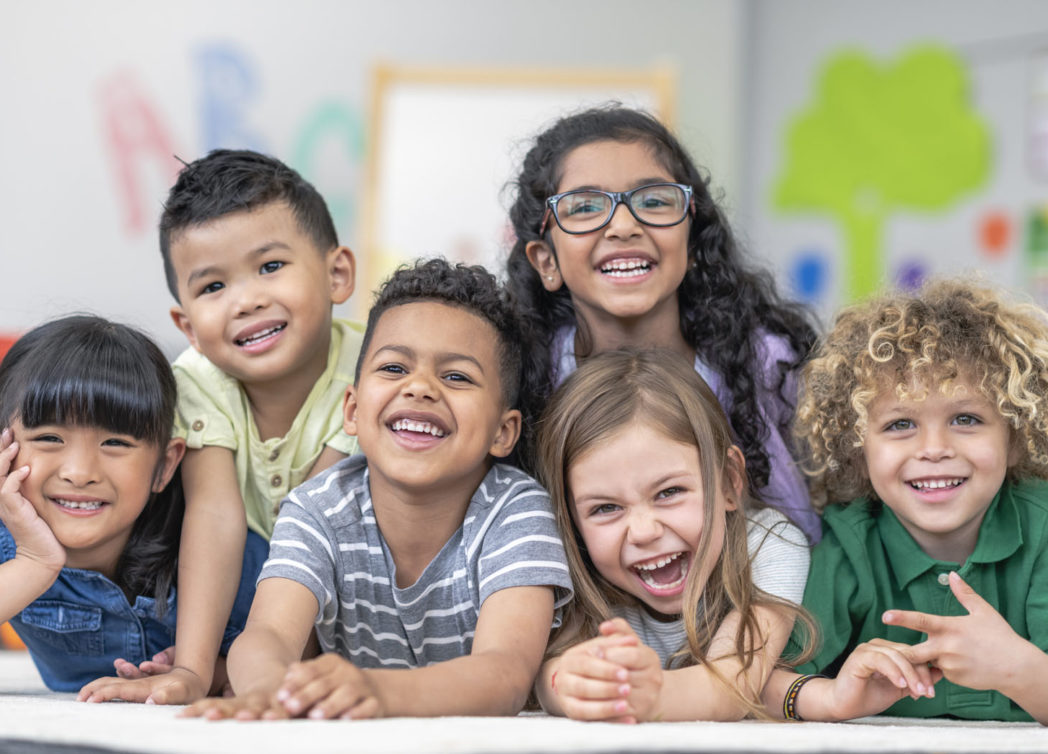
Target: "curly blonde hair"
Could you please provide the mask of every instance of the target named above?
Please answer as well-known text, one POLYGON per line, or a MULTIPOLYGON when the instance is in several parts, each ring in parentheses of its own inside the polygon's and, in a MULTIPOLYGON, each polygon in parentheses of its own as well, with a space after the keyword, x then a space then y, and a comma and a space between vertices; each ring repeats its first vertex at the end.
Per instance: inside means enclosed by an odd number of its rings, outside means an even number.
POLYGON ((922 400, 933 385, 946 394, 958 379, 970 381, 995 407, 1010 426, 1020 458, 1009 470, 1010 479, 1029 477, 1048 478, 1048 313, 1032 304, 1009 301, 1002 292, 967 279, 932 281, 916 293, 893 293, 844 309, 803 370, 801 395, 795 417, 795 432, 806 452, 808 473, 813 476, 812 493, 815 508, 874 494, 865 471, 863 447, 868 427, 868 409, 876 397, 891 389, 901 399, 922 400))

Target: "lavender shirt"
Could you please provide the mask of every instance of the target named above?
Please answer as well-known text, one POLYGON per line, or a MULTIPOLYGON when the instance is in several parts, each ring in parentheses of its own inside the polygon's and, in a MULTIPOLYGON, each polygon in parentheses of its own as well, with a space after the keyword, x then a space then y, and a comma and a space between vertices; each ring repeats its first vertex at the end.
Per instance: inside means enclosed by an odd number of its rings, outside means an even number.
MULTIPOLYGON (((812 507, 804 476, 790 452, 778 426, 789 423, 793 410, 779 398, 774 382, 775 376, 766 370, 758 399, 758 406, 769 433, 763 449, 769 458, 770 470, 768 485, 756 492, 762 501, 785 514, 789 519, 803 530, 811 543, 817 543, 821 537, 821 520, 812 507)), ((577 367, 574 350, 575 326, 560 328, 554 337, 552 347, 553 384, 557 388, 577 367)), ((757 364, 775 364, 781 360, 791 360, 793 355, 786 341, 780 337, 764 335, 758 344, 757 364)), ((721 375, 704 363, 696 356, 694 368, 710 387, 723 406, 728 406, 732 396, 721 375)), ((793 375, 788 375, 784 391, 788 396, 796 392, 796 382, 793 375)))

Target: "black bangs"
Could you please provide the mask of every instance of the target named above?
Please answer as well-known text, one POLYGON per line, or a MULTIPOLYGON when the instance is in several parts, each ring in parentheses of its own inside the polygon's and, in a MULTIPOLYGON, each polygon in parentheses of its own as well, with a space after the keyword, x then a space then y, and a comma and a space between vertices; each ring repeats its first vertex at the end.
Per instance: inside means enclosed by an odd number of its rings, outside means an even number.
POLYGON ((16 342, 0 368, 0 389, 3 395, 4 422, 16 417, 28 428, 49 424, 99 427, 162 446, 168 442, 174 409, 174 383, 169 366, 157 347, 145 336, 129 328, 117 326, 93 317, 71 317, 40 327, 16 342))

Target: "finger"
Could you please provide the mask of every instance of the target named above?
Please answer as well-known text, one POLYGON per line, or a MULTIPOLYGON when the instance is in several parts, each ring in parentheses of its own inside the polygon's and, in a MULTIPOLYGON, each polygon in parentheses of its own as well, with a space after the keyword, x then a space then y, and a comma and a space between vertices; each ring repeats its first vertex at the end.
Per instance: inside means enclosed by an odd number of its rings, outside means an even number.
POLYGON ((343 678, 341 684, 333 675, 322 675, 298 687, 292 692, 286 687, 281 687, 276 696, 279 703, 292 715, 296 716, 304 714, 318 703, 336 693, 341 692, 337 698, 343 700, 343 706, 329 716, 336 716, 359 698, 359 690, 355 684, 347 683, 343 678))
POLYGON ((632 646, 610 648, 605 652, 605 660, 622 666, 633 672, 650 669, 651 667, 660 665, 657 655, 648 647, 644 645, 636 645, 632 646))
POLYGON ((344 716, 367 699, 368 695, 356 687, 343 684, 334 687, 324 696, 316 701, 308 711, 308 718, 313 719, 330 719, 344 716))
POLYGON ((906 658, 914 665, 936 665, 940 654, 940 643, 931 637, 930 639, 908 647, 904 650, 901 650, 906 658))
POLYGON ((629 683, 624 681, 604 681, 573 675, 569 675, 562 679, 558 676, 557 683, 557 693, 581 699, 596 700, 610 700, 628 697, 631 687, 629 683))
POLYGON ((175 646, 170 646, 157 653, 151 658, 154 663, 171 666, 174 665, 175 659, 175 646))
POLYGON ((944 630, 946 625, 944 616, 938 616, 916 611, 898 610, 893 609, 883 613, 882 620, 885 624, 905 627, 926 634, 930 634, 944 630))
POLYGON ((171 680, 158 688, 154 689, 144 701, 148 704, 169 705, 185 704, 196 701, 197 697, 190 690, 187 684, 180 680, 171 680))
POLYGON ((566 655, 558 667, 558 686, 561 682, 561 676, 575 676, 598 680, 623 682, 629 680, 629 669, 620 664, 598 657, 587 655, 583 655, 569 658, 566 655))
POLYGON ((82 700, 89 703, 97 703, 117 700, 141 703, 145 703, 150 695, 149 687, 133 681, 124 681, 120 679, 109 679, 110 682, 93 689, 88 697, 82 700))
POLYGON ((949 577, 951 590, 963 607, 971 614, 978 612, 985 608, 993 609, 980 595, 959 576, 955 571, 951 571, 949 577))
POLYGON ((622 618, 613 618, 613 619, 602 622, 598 629, 601 635, 605 636, 622 635, 636 638, 636 634, 626 621, 622 618))
POLYGON ((562 705, 567 716, 572 719, 596 721, 620 718, 629 714, 629 706, 627 701, 622 699, 616 700, 596 701, 571 698, 563 700, 562 705))
POLYGON ((119 678, 131 680, 142 678, 145 674, 134 664, 122 658, 117 658, 114 662, 114 668, 116 673, 119 678))
POLYGON ((145 676, 152 676, 165 674, 171 671, 174 666, 169 664, 164 664, 151 661, 144 661, 138 668, 143 674, 145 676))
POLYGON ((22 483, 28 476, 30 472, 30 468, 27 464, 8 472, 0 488, 0 493, 21 498, 20 489, 22 483))
POLYGON ((343 719, 374 719, 382 716, 381 711, 381 706, 378 701, 374 696, 368 696, 355 706, 341 715, 343 719))

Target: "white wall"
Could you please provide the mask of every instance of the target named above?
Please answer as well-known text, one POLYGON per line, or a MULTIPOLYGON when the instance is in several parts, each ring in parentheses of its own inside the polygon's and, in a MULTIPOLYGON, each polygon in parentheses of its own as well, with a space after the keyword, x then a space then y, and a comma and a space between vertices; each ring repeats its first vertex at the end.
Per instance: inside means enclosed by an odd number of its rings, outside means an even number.
POLYGON ((582 5, 553 0, 494 2, 483 0, 298 0, 183 0, 176 2, 38 0, 5 4, 0 43, 0 332, 18 332, 50 317, 73 311, 90 311, 143 326, 173 355, 185 345, 166 315, 172 303, 164 285, 155 232, 161 202, 177 168, 171 153, 190 161, 214 146, 251 146, 275 154, 302 171, 330 201, 344 243, 358 244, 370 73, 373 62, 444 66, 643 68, 668 61, 679 70, 678 125, 683 138, 732 199, 738 187, 742 44, 746 5, 725 0, 664 0, 651 4, 614 0, 582 5))

